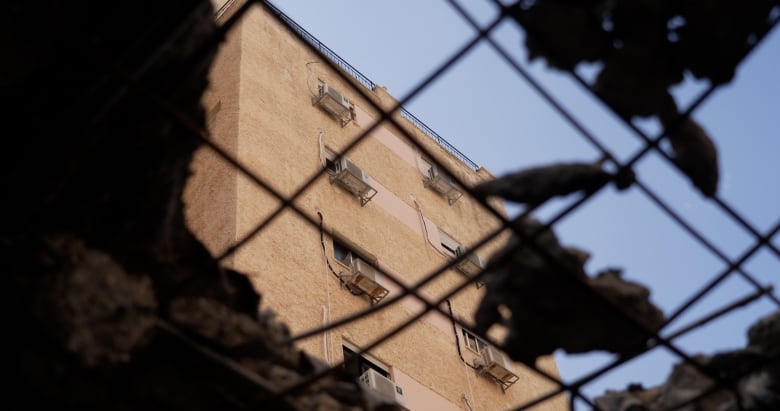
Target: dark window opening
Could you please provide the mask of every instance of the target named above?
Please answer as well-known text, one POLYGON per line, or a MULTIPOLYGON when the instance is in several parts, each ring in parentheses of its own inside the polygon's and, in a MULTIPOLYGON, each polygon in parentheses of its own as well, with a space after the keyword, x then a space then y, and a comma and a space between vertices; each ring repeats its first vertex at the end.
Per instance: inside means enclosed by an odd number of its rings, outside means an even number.
POLYGON ((457 251, 460 246, 460 243, 456 241, 453 237, 448 234, 440 229, 438 231, 440 239, 440 243, 444 252, 450 255, 449 256, 454 258, 457 257, 458 253, 457 251))
POLYGON ((347 266, 352 266, 353 252, 348 248, 342 244, 335 240, 333 241, 334 257, 335 259, 347 266))
POLYGON ((337 173, 337 164, 333 158, 327 157, 325 163, 325 167, 330 173, 335 174, 337 173))
POLYGON ((374 370, 386 378, 390 379, 390 374, 384 369, 362 356, 358 355, 353 351, 347 347, 343 345, 344 363, 344 367, 348 373, 356 379, 358 378, 369 369, 373 369, 374 370))
POLYGON ((449 245, 442 242, 441 244, 443 248, 450 252, 451 253, 455 255, 457 255, 457 251, 451 247, 449 245))

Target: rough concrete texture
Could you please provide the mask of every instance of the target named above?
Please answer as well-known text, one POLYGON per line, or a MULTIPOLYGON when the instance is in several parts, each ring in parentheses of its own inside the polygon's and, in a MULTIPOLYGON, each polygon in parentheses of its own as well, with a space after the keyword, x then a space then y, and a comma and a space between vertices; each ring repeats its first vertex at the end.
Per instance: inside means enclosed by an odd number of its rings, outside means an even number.
MULTIPOLYGON (((52 2, 19 4, 9 10, 7 23, 0 29, 8 58, 4 65, 3 93, 13 106, 7 114, 15 120, 6 133, 20 137, 8 141, 2 155, 0 185, 7 195, 0 233, 0 253, 4 275, 8 338, 4 359, 12 377, 2 403, 6 409, 258 409, 388 409, 344 376, 329 376, 289 397, 273 395, 284 385, 323 368, 289 344, 281 344, 286 328, 265 310, 259 310, 259 296, 244 274, 219 267, 208 251, 185 227, 181 198, 192 156, 199 144, 196 131, 206 125, 200 102, 215 47, 213 11, 205 2, 190 1, 166 5, 150 2, 66 5, 52 2), (179 31, 186 36, 170 37, 179 31)), ((224 234, 211 237, 225 245, 224 234)), ((213 181, 224 182, 224 172, 213 181)))
POLYGON ((596 399, 596 405, 603 411, 632 411, 677 409, 689 411, 698 410, 709 410, 730 411, 734 410, 757 411, 776 410, 780 408, 780 358, 777 347, 780 347, 780 311, 776 311, 755 323, 748 331, 748 346, 743 349, 719 353, 711 356, 699 355, 692 357, 696 365, 682 362, 675 365, 665 384, 650 389, 634 386, 624 391, 608 391, 602 396, 596 399))
MULTIPOLYGON (((186 217, 201 238, 210 241, 207 249, 186 227, 182 196, 198 141, 197 132, 208 124, 218 135, 218 142, 254 172, 273 177, 276 189, 287 195, 319 167, 315 160, 308 169, 296 163, 320 157, 317 138, 321 126, 325 145, 338 152, 369 125, 354 122, 343 128, 311 105, 311 83, 320 78, 347 91, 349 84, 332 72, 305 65, 315 57, 261 12, 248 13, 240 29, 228 33, 225 64, 213 66, 224 86, 204 94, 215 51, 213 9, 206 2, 188 1, 171 5, 142 1, 124 4, 40 2, 10 6, 1 36, 6 54, 2 87, 9 108, 6 144, 0 164, 0 189, 6 194, 0 236, 0 264, 8 282, 4 289, 8 315, 5 357, 12 378, 2 402, 9 409, 317 409, 393 409, 337 371, 288 395, 275 395, 281 388, 304 379, 342 359, 338 341, 367 344, 381 331, 411 316, 409 308, 384 311, 321 338, 332 341, 322 353, 333 361, 329 365, 284 342, 293 332, 320 326, 322 303, 332 298, 331 315, 335 319, 368 307, 368 302, 344 291, 325 269, 319 230, 286 213, 232 258, 232 269, 223 268, 211 257, 245 234, 277 203, 207 150, 198 153, 196 163, 215 167, 213 174, 193 177, 186 217), (291 246, 317 252, 286 255, 284 265, 272 258, 291 246), (255 288, 268 290, 263 308, 255 288), (304 289, 306 298, 289 298, 304 289), (224 211, 234 202, 244 208, 224 211), (197 209, 209 199, 214 207, 197 209)), ((619 341, 606 341, 605 331, 585 320, 597 341, 573 339, 564 332, 570 312, 601 318, 600 303, 557 281, 539 281, 543 276, 509 276, 499 256, 556 279, 548 260, 528 250, 521 259, 499 252, 488 288, 497 296, 484 302, 477 319, 484 330, 499 320, 496 307, 508 301, 507 290, 530 290, 576 303, 568 307, 510 305, 513 314, 508 346, 514 357, 528 362, 565 342, 576 350, 605 348, 631 353, 646 336, 638 329, 619 341), (550 316, 547 325, 521 322, 536 310, 550 316), (519 347, 519 332, 539 338, 519 347)), ((322 211, 327 221, 326 251, 334 238, 349 239, 412 280, 417 280, 447 260, 419 232, 399 224, 392 207, 362 207, 325 179, 298 202, 308 212, 322 211), (340 224, 362 214, 373 224, 340 224), (393 235, 397 243, 376 240, 393 235)), ((552 389, 552 384, 521 371, 519 388, 502 394, 492 381, 475 377, 455 354, 454 337, 431 319, 414 324, 402 335, 415 343, 412 353, 400 337, 374 351, 376 358, 404 366, 411 380, 457 403, 466 389, 476 392, 472 402, 478 409, 504 409, 552 389)), ((467 244, 497 225, 471 200, 449 205, 436 193, 422 187, 419 171, 396 156, 389 145, 370 138, 349 155, 399 201, 417 212, 420 203, 427 219, 467 244)), ((699 360, 737 382, 743 405, 759 409, 777 409, 777 319, 777 315, 752 328, 747 349, 699 360), (756 371, 743 365, 756 361, 763 367, 756 371)), ((647 301, 647 291, 610 272, 590 281, 581 270, 583 254, 561 246, 551 232, 542 234, 542 244, 567 271, 652 331, 663 318, 647 301)), ((669 388, 634 396, 640 401, 675 401, 705 387, 687 365, 679 366, 669 388)), ((433 155, 469 185, 482 182, 490 173, 469 170, 417 130, 409 130, 433 155)), ((466 313, 486 291, 473 288, 452 299, 457 313, 466 313)), ((421 292, 437 297, 462 277, 450 271, 421 292)), ((386 108, 395 102, 379 87, 368 98, 386 108)), ((691 69, 717 82, 730 75, 697 66, 691 69)), ((318 352, 322 340, 301 343, 308 352, 318 352)), ((561 397, 541 406, 555 410, 563 404, 561 397)), ((632 113, 656 112, 655 107, 634 107, 632 113)), ((601 89, 606 94, 614 83, 603 79, 601 89)), ((501 247, 498 242, 485 248, 485 255, 501 247)), ((744 32, 742 22, 726 31, 744 32)), ((544 358, 548 370, 556 371, 551 359, 544 358)), ((366 108, 367 101, 350 95, 366 108)))
POLYGON ((66 235, 47 236, 40 245, 38 267, 27 272, 39 274, 35 281, 37 300, 32 302, 35 318, 45 325, 51 337, 61 340, 67 351, 78 356, 83 363, 91 367, 103 364, 120 364, 130 361, 130 352, 147 344, 152 335, 156 319, 156 302, 149 276, 129 276, 118 263, 105 253, 85 247, 79 240, 66 235))

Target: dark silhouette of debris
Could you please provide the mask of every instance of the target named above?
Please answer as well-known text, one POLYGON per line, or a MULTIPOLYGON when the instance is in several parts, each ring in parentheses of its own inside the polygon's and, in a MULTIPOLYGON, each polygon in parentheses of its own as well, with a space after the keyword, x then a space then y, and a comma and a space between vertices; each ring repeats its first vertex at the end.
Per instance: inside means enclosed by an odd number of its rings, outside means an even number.
POLYGON ((619 270, 609 269, 590 279, 586 274, 583 265, 587 259, 588 253, 569 247, 562 247, 554 233, 534 219, 524 218, 514 222, 513 226, 526 238, 535 238, 535 247, 515 234, 506 246, 489 260, 483 276, 487 291, 475 314, 475 332, 484 333, 497 322, 507 326, 509 332, 502 347, 511 358, 530 364, 534 363, 537 357, 549 354, 560 348, 570 353, 579 353, 600 350, 626 355, 638 352, 645 348, 650 333, 657 331, 663 322, 663 314, 649 300, 649 291, 641 285, 622 279, 619 270), (505 306, 512 312, 508 321, 501 318, 499 306, 505 306), (517 251, 513 249, 523 244, 517 251))
POLYGON ((750 327, 747 333, 748 337, 748 348, 754 350, 765 353, 772 356, 780 356, 780 311, 771 314, 760 319, 750 327))
POLYGON ((170 314, 171 321, 176 324, 207 341, 211 347, 218 351, 231 356, 240 358, 244 357, 256 360, 272 360, 289 368, 295 367, 299 360, 299 353, 284 348, 280 343, 285 338, 290 336, 289 331, 286 326, 278 322, 272 312, 266 310, 256 318, 246 314, 235 311, 215 300, 199 297, 194 298, 181 298, 173 301, 171 305, 170 314))
POLYGON ((668 379, 663 385, 649 389, 637 388, 621 391, 608 390, 604 395, 596 399, 596 404, 602 411, 645 410, 660 410, 673 409, 691 401, 684 409, 735 411, 739 409, 747 411, 766 411, 780 409, 780 326, 780 310, 761 319, 748 329, 748 343, 747 348, 715 354, 711 356, 699 355, 693 356, 692 360, 705 370, 706 374, 690 363, 679 363, 675 365, 668 379), (737 394, 714 381, 709 375, 715 376, 726 383, 733 384, 737 394))
POLYGON ((706 196, 712 196, 716 194, 719 177, 718 160, 717 150, 713 142, 708 135, 695 121, 688 117, 680 120, 675 109, 668 114, 661 114, 661 120, 668 133, 667 135, 673 151, 673 158, 680 168, 690 179, 693 184, 706 196))
POLYGON ((667 128, 667 133, 673 148, 675 161, 703 194, 711 197, 717 192, 718 171, 716 149, 709 136, 691 119, 674 124, 668 114, 678 114, 669 88, 683 81, 685 72, 716 85, 731 82, 737 65, 760 35, 770 27, 773 10, 778 10, 776 0, 752 0, 741 2, 722 0, 700 0, 680 2, 669 0, 647 1, 619 0, 615 1, 599 0, 578 1, 564 0, 538 0, 534 1, 519 1, 510 7, 510 15, 525 28, 525 40, 530 59, 544 58, 551 67, 563 70, 573 70, 582 62, 603 64, 592 87, 600 97, 624 118, 658 116, 667 128))
MULTIPOLYGON (((700 0, 681 2, 670 0, 646 1, 620 0, 613 1, 601 0, 572 1, 568 0, 538 0, 534 1, 519 1, 510 7, 510 15, 526 29, 526 46, 529 52, 529 59, 544 58, 550 66, 564 70, 574 69, 581 62, 604 62, 604 70, 614 70, 614 76, 622 76, 626 78, 615 82, 635 86, 627 89, 625 99, 631 99, 630 94, 637 90, 646 90, 632 99, 638 101, 652 95, 661 96, 668 87, 682 81, 684 72, 688 71, 698 78, 721 84, 731 80, 737 65, 750 45, 754 44, 758 35, 770 27, 770 16, 777 3, 771 0, 750 0, 737 3, 725 0, 700 0), (640 79, 645 81, 646 85, 639 84, 640 79), (653 92, 650 87, 659 88, 653 92)), ((630 115, 646 115, 644 110, 629 111, 630 115)))
POLYGON ((623 117, 630 118, 634 116, 649 117, 660 112, 673 103, 673 99, 666 88, 682 80, 682 78, 668 78, 660 77, 657 73, 665 71, 668 61, 658 61, 645 54, 642 49, 630 48, 617 51, 606 60, 604 67, 599 73, 593 86, 601 98, 623 117))
POLYGON ((772 9, 778 7, 778 2, 771 0, 752 0, 736 2, 725 0, 693 0, 678 3, 677 15, 685 22, 676 30, 679 40, 679 54, 683 56, 686 68, 697 78, 707 79, 714 84, 721 84, 729 82, 733 79, 736 67, 744 56, 748 46, 754 44, 759 33, 765 31, 769 26, 772 9))
POLYGON ((34 246, 39 250, 39 259, 31 261, 26 273, 36 290, 25 289, 25 293, 37 297, 31 303, 34 316, 50 338, 58 341, 69 352, 79 357, 82 362, 91 367, 100 365, 121 364, 129 361, 134 350, 146 345, 151 338, 156 321, 156 304, 150 279, 145 276, 133 276, 126 273, 120 265, 105 253, 85 247, 81 241, 66 235, 52 235, 34 246))
MULTIPOLYGON (((200 145, 196 137, 149 94, 168 99, 197 129, 205 124, 200 99, 213 53, 214 11, 206 1, 192 0, 181 2, 84 3, 30 2, 9 6, 0 34, 5 50, 2 92, 9 105, 0 175, 5 211, 0 222, 0 263, 7 282, 4 295, 8 308, 6 362, 13 377, 2 405, 9 409, 207 410, 212 409, 392 409, 359 387, 349 376, 334 372, 282 399, 273 393, 328 366, 281 342, 290 335, 270 310, 260 310, 260 297, 244 274, 221 267, 184 226, 181 197, 192 153, 200 145)), ((715 0, 674 1, 541 0, 518 2, 510 11, 525 28, 530 58, 544 58, 553 68, 572 69, 582 62, 604 63, 593 88, 624 118, 658 115, 667 129, 675 160, 702 192, 713 196, 718 185, 717 152, 708 135, 691 119, 676 121, 677 110, 667 88, 680 82, 686 71, 717 84, 729 81, 744 51, 766 27, 774 1, 754 0, 738 3, 715 0)), ((475 316, 479 333, 503 321, 498 308, 503 305, 512 311, 505 349, 512 357, 528 363, 559 348, 575 353, 601 349, 624 355, 639 352, 664 318, 650 302, 648 289, 621 278, 619 270, 607 270, 591 278, 583 270, 589 253, 561 245, 553 232, 528 217, 514 223, 521 234, 489 261, 485 281, 489 289, 475 316)), ((748 348, 696 359, 723 379, 734 380, 746 410, 779 410, 778 317, 776 313, 749 329, 748 348)), ((539 203, 553 196, 592 190, 613 179, 620 189, 632 184, 630 169, 612 176, 594 165, 559 165, 520 174, 521 185, 506 181, 478 188, 482 195, 514 196, 519 202, 539 203)), ((607 395, 616 407, 672 406, 715 386, 691 364, 680 364, 664 387, 607 395)), ((736 410, 733 394, 719 389, 699 402, 700 407, 719 406, 736 410)))
POLYGON ((185 226, 181 196, 189 173, 192 154, 201 143, 195 133, 177 119, 177 113, 200 129, 205 125, 200 99, 207 84, 207 73, 219 39, 210 2, 202 0, 178 2, 83 3, 27 2, 9 7, 0 34, 4 47, 3 97, 13 105, 4 113, 15 121, 8 123, 0 170, 0 187, 4 194, 4 214, 0 224, 0 263, 8 286, 4 287, 10 320, 6 324, 8 347, 3 351, 12 379, 2 403, 6 409, 155 410, 269 409, 292 410, 392 409, 344 374, 332 373, 287 397, 274 396, 285 387, 327 367, 282 341, 290 337, 286 328, 268 309, 260 309, 260 297, 244 274, 221 267, 185 226), (160 97, 176 108, 176 115, 160 104, 160 97))
MULTIPOLYGON (((508 174, 491 181, 485 182, 473 187, 473 192, 478 196, 498 196, 510 201, 532 205, 538 205, 553 197, 566 195, 579 191, 590 192, 598 189, 611 180, 613 176, 602 168, 601 164, 579 163, 562 163, 531 168, 508 174)), ((615 181, 619 189, 626 189, 633 181, 633 173, 629 171, 618 174, 620 178, 615 181)))
POLYGON ((541 57, 545 58, 549 65, 561 69, 572 69, 582 61, 590 62, 604 60, 612 46, 609 33, 602 28, 600 14, 603 8, 600 1, 560 1, 517 2, 514 8, 514 18, 529 31, 525 43, 531 60, 541 57), (556 53, 549 53, 552 49, 556 53))

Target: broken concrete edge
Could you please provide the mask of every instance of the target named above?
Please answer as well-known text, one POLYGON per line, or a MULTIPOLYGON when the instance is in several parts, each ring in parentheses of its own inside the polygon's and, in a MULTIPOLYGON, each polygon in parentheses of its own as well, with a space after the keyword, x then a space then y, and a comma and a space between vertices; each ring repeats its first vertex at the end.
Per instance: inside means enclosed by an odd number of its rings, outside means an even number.
POLYGON ((596 406, 603 411, 675 409, 688 405, 707 410, 771 410, 780 409, 780 357, 777 347, 780 347, 780 309, 761 318, 749 328, 747 348, 721 352, 710 356, 700 354, 691 358, 698 364, 683 362, 675 364, 666 382, 658 386, 646 389, 638 384, 630 384, 625 391, 608 390, 601 396, 595 399, 596 406), (699 367, 727 382, 732 386, 724 386, 714 381, 712 377, 700 372, 699 367))

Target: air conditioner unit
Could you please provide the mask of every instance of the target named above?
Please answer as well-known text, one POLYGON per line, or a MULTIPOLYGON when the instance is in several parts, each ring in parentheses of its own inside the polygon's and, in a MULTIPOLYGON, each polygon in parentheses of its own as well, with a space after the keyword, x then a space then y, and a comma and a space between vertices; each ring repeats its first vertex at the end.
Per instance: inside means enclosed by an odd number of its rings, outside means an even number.
POLYGON ((321 83, 319 90, 319 95, 314 99, 315 104, 319 106, 334 117, 340 120, 343 126, 355 117, 352 103, 349 100, 336 90, 328 85, 329 84, 321 83))
POLYGON ((360 382, 366 386, 374 390, 382 397, 389 401, 393 401, 402 407, 406 409, 403 390, 400 386, 396 385, 393 381, 382 375, 374 369, 369 369, 360 376, 360 382))
POLYGON ((480 367, 479 372, 484 375, 488 375, 498 381, 505 388, 507 388, 517 381, 518 377, 512 370, 511 363, 504 353, 492 346, 489 345, 481 351, 482 357, 481 361, 476 362, 480 367))
POLYGON ((354 258, 352 265, 352 274, 346 284, 350 291, 357 294, 364 293, 375 303, 379 301, 387 295, 389 291, 380 284, 378 277, 378 273, 375 268, 358 258, 354 258))
POLYGON ((361 200, 361 205, 365 205, 376 193, 376 191, 369 183, 369 177, 365 172, 342 155, 336 162, 336 172, 331 179, 336 182, 361 200))
POLYGON ((480 256, 475 253, 470 252, 466 247, 461 245, 456 248, 456 255, 459 257, 463 255, 466 256, 455 265, 462 272, 470 276, 474 276, 480 273, 484 268, 484 263, 480 256))
POLYGON ((449 204, 452 204, 462 196, 462 192, 458 189, 457 185, 451 176, 444 171, 439 169, 437 166, 433 165, 428 169, 428 175, 425 181, 425 185, 433 189, 443 195, 448 200, 449 204))

